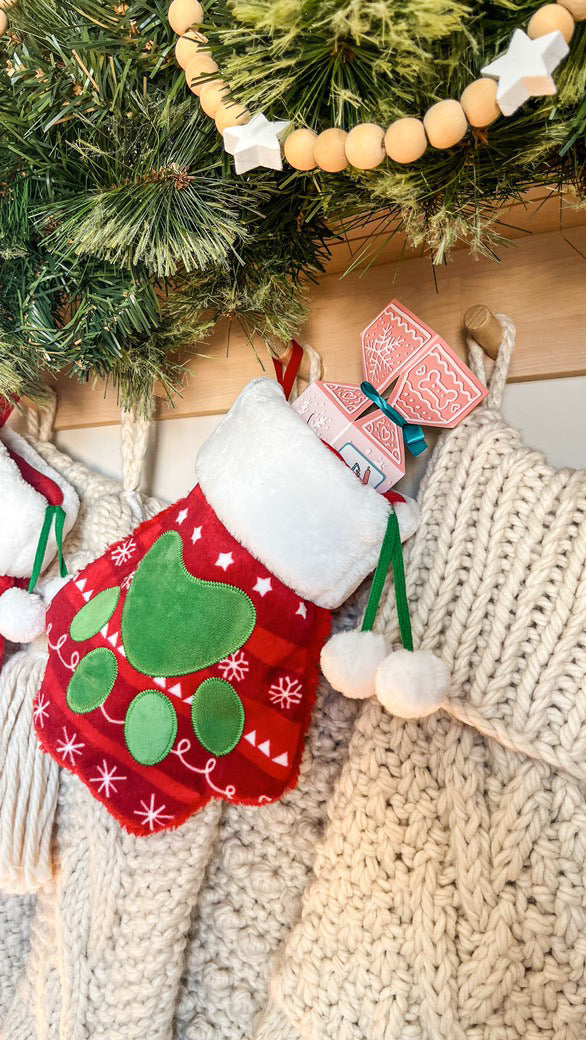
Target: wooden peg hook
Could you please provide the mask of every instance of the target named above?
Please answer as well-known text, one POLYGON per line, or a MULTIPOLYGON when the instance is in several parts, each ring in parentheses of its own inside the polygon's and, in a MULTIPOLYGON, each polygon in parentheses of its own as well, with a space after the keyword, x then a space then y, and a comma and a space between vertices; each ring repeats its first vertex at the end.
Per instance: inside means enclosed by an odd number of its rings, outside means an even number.
POLYGON ((503 334, 503 328, 493 312, 486 305, 476 304, 467 309, 463 317, 463 323, 466 330, 476 341, 490 358, 496 359, 502 342, 503 334))

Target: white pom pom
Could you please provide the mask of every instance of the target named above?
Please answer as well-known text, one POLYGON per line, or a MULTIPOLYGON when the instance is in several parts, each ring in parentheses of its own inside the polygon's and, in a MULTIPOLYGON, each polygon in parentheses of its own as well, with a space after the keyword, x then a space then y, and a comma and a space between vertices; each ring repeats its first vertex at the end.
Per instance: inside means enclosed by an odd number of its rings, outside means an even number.
POLYGON ((46 581, 39 582, 37 588, 42 597, 47 609, 55 597, 68 582, 71 577, 68 575, 64 577, 56 576, 46 581))
POLYGON ((388 655, 378 668, 375 680, 375 689, 378 700, 389 713, 405 719, 413 719, 428 716, 438 709, 444 703, 449 684, 449 672, 444 662, 429 651, 410 651, 403 649, 388 655))
POLYGON ((321 667, 326 678, 334 689, 351 698, 363 699, 375 695, 375 675, 387 652, 384 637, 380 634, 369 631, 352 630, 335 634, 324 646, 321 652, 321 667))
POLYGON ((27 643, 31 641, 43 632, 45 627, 45 607, 41 598, 35 594, 29 594, 26 590, 16 587, 9 589, 0 596, 0 633, 11 642, 18 643, 27 643))

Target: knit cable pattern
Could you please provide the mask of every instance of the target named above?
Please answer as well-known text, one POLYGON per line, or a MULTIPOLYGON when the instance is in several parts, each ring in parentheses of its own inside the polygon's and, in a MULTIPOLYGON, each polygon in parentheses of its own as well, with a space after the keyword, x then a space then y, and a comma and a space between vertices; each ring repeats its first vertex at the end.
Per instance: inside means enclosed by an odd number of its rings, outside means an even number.
MULTIPOLYGON (((407 570, 415 645, 441 654, 453 673, 448 710, 421 722, 400 722, 369 701, 359 718, 329 811, 329 823, 303 903, 302 917, 286 945, 272 988, 272 1002, 254 1040, 375 1040, 585 1040, 586 1031, 586 473, 551 469, 540 454, 526 448, 498 411, 514 340, 514 327, 504 316, 505 338, 493 375, 487 404, 441 440, 421 490, 422 524, 408 548, 407 570), (280 1027, 277 1010, 289 1020, 280 1027)), ((398 627, 391 593, 378 620, 391 642, 398 646, 398 627)), ((480 369, 481 350, 472 343, 472 361, 480 369)))

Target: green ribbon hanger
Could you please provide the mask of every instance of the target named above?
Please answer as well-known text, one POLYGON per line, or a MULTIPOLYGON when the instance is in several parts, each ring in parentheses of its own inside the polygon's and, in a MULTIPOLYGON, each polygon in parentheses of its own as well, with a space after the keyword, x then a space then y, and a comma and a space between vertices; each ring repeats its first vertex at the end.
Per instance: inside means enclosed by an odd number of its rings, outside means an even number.
POLYGON ((63 555, 63 533, 66 514, 62 506, 47 505, 43 525, 39 538, 31 577, 28 588, 29 593, 33 592, 39 579, 47 547, 48 540, 53 521, 55 521, 55 537, 58 551, 61 577, 66 577, 68 572, 63 555))
POLYGON ((362 626, 362 631, 372 631, 374 624, 388 571, 391 564, 393 569, 396 605, 403 648, 413 652, 413 641, 406 587, 403 555, 399 524, 395 510, 391 509, 378 561, 362 626))

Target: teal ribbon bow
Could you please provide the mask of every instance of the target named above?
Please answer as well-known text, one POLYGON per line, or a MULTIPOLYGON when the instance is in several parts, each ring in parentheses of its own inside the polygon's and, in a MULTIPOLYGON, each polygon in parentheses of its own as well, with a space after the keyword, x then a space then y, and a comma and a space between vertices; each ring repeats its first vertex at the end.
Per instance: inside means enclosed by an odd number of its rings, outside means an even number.
POLYGON ((412 455, 416 457, 428 449, 422 427, 418 425, 409 424, 397 410, 384 399, 370 382, 363 381, 360 388, 363 394, 369 398, 385 415, 401 428, 406 446, 412 455))
POLYGON ((33 569, 28 588, 29 593, 33 592, 41 572, 42 566, 46 552, 48 540, 53 520, 55 521, 55 535, 59 560, 61 577, 66 577, 68 573, 64 559, 62 546, 64 525, 66 516, 65 512, 61 506, 48 505, 45 512, 44 521, 37 546, 33 569))

